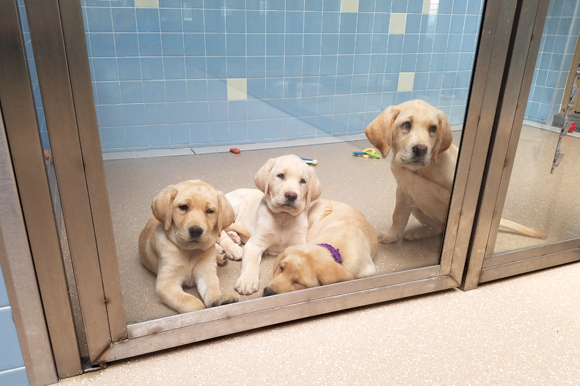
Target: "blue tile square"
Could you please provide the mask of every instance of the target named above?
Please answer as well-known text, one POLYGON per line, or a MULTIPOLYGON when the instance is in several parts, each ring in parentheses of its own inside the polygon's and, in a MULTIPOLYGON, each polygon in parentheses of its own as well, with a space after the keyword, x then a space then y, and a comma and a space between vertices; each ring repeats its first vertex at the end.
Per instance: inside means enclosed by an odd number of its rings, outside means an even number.
POLYGON ((440 0, 438 9, 438 13, 441 14, 451 14, 452 12, 453 0, 440 0))
POLYGON ((310 97, 306 98, 300 98, 300 115, 303 116, 316 116, 318 107, 317 105, 318 103, 318 98, 316 97, 310 97))
POLYGON ((23 366, 20 368, 12 369, 0 372, 0 384, 4 385, 19 386, 29 386, 29 382, 26 370, 23 366))
POLYGON ((430 71, 440 71, 444 70, 445 62, 445 54, 434 54, 431 56, 431 60, 430 71))
POLYGON ((341 12, 340 15, 340 26, 339 31, 342 33, 356 33, 357 13, 345 13, 341 12))
POLYGON ((419 34, 418 48, 418 52, 421 53, 428 53, 432 52, 433 48, 434 39, 432 35, 428 35, 422 34, 420 36, 419 34))
POLYGON ((322 12, 322 32, 326 34, 331 33, 338 33, 339 31, 340 17, 340 13, 334 12, 322 12))
POLYGON ((208 78, 217 78, 224 79, 227 77, 226 70, 226 57, 216 57, 214 58, 206 58, 207 66, 207 70, 208 78))
POLYGON ((146 131, 148 139, 149 146, 159 147, 160 146, 169 145, 169 133, 167 125, 150 125, 146 127, 146 131))
POLYGON ((205 35, 206 43, 206 52, 207 56, 226 56, 226 49, 225 34, 213 34, 209 33, 205 35))
POLYGON ((160 9, 160 28, 162 32, 182 32, 183 30, 182 22, 183 18, 181 9, 160 9))
POLYGON ((261 78, 265 77, 265 57, 261 56, 262 57, 247 57, 247 78, 261 78))
POLYGON ((382 108, 386 108, 395 104, 396 104, 397 93, 395 92, 386 92, 382 93, 382 99, 381 104, 382 108))
POLYGON ((438 34, 448 34, 450 30, 451 15, 445 15, 440 13, 437 15, 435 31, 438 34))
POLYGON ((320 71, 320 56, 302 56, 302 76, 318 76, 320 71))
POLYGON ((462 14, 460 15, 452 15, 451 19, 450 28, 450 33, 455 34, 459 34, 463 33, 466 19, 464 15, 462 14))
POLYGON ((284 55, 284 34, 266 34, 266 55, 284 55))
POLYGON ((481 0, 469 0, 468 3, 466 11, 467 14, 471 14, 480 15, 481 13, 481 8, 483 1, 481 0))
POLYGON ((124 124, 127 125, 145 125, 147 122, 145 114, 145 104, 123 104, 124 124))
POLYGON ((99 134, 102 149, 121 149, 126 148, 125 130, 119 127, 107 128, 106 127, 99 129, 99 134))
POLYGON ((227 78, 247 78, 246 65, 246 57, 227 57, 227 78))
POLYGON ((1 269, 0 270, 0 307, 6 307, 10 305, 3 276, 1 269))
POLYGON ((335 91, 337 95, 346 94, 350 94, 352 89, 352 76, 349 76, 345 75, 343 76, 337 76, 336 78, 336 82, 335 91))
POLYGON ((161 33, 162 41, 162 51, 164 56, 184 56, 184 49, 183 34, 173 33, 161 33))
POLYGON ((248 120, 249 119, 265 119, 265 104, 266 103, 261 100, 252 99, 247 101, 248 120))
POLYGON ((161 43, 161 35, 157 33, 138 33, 139 44, 140 54, 142 56, 159 56, 162 54, 161 43))
POLYGON ((227 56, 246 56, 246 40, 245 35, 241 34, 226 34, 227 50, 227 56))
POLYGON ((208 102, 188 102, 188 108, 189 112, 190 122, 208 122, 209 118, 209 106, 208 102))
POLYGON ((351 74, 353 73, 353 69, 354 55, 339 55, 338 57, 337 74, 341 75, 344 74, 351 74))
POLYGON ((142 82, 120 82, 121 95, 122 103, 142 103, 144 100, 142 82))
POLYGON ((200 145, 206 145, 210 143, 210 131, 208 123, 194 123, 189 125, 189 129, 191 144, 195 146, 195 145, 199 146, 200 145))
POLYGON ((286 10, 299 10, 303 11, 305 8, 305 4, 301 1, 286 1, 286 10))
POLYGON ((285 10, 285 0, 269 0, 266 4, 268 10, 285 10))
POLYGON ((305 12, 304 21, 304 33, 320 33, 322 30, 322 12, 305 12))
MULTIPOLYGON (((357 15, 356 27, 357 33, 372 33, 373 31, 374 13, 358 12, 357 15)), ((359 7, 360 9, 360 5, 359 3, 359 7)))
POLYGON ((416 57, 416 64, 415 71, 420 72, 425 72, 429 71, 430 67, 431 54, 417 54, 416 57))
POLYGON ((120 105, 100 105, 98 113, 98 121, 100 127, 110 127, 123 126, 124 122, 122 106, 120 105))
POLYGON ((136 33, 124 33, 118 34, 118 32, 115 36, 116 55, 119 57, 135 56, 139 56, 139 45, 137 35, 136 33))
POLYGON ((169 129, 170 145, 179 145, 190 144, 190 124, 169 124, 169 129))
POLYGON ((203 10, 189 9, 184 8, 182 11, 183 13, 183 28, 184 32, 205 32, 204 25, 203 14, 203 10))
POLYGON ((300 34, 285 34, 285 44, 284 49, 285 55, 302 55, 302 50, 303 36, 300 34))
POLYGON ((160 25, 159 10, 154 8, 136 8, 137 28, 139 32, 160 32, 160 25))
POLYGON ((369 73, 370 61, 370 55, 355 55, 354 70, 354 74, 367 74, 369 73))
POLYGON ((248 139, 255 140, 263 140, 265 137, 265 121, 261 120, 259 121, 248 121, 248 139))
POLYGON ((460 53, 459 58, 458 66, 458 70, 471 70, 473 66, 474 54, 468 53, 460 53))
POLYGON ((419 39, 419 35, 417 34, 405 34, 404 36, 403 49, 402 53, 417 53, 418 51, 419 39))
POLYGON ((247 56, 265 56, 266 39, 264 34, 247 34, 247 56))
POLYGON ((335 135, 345 135, 348 130, 349 114, 338 114, 334 116, 332 129, 332 133, 335 135))
POLYGON ((210 122, 221 121, 228 121, 228 101, 209 101, 209 116, 210 122))
POLYGON ((438 53, 442 53, 446 52, 447 49, 448 35, 444 34, 436 34, 434 38, 433 51, 433 52, 438 53))
POLYGON ((229 10, 226 14, 226 32, 231 33, 246 33, 246 19, 245 10, 229 10))
POLYGON ((285 17, 285 12, 275 11, 269 11, 266 15, 266 33, 284 33, 285 17))
POLYGON ((208 91, 208 100, 213 101, 227 100, 227 82, 224 80, 215 80, 211 79, 207 81, 208 87, 207 85, 208 91))
POLYGON ((270 57, 266 56, 266 77, 278 77, 284 75, 284 56, 276 57, 270 57))
POLYGON ((169 123, 185 123, 189 122, 189 119, 187 107, 187 103, 167 103, 167 115, 169 123))
POLYGON ((359 2, 358 9, 359 13, 364 12, 374 12, 375 10, 375 4, 376 0, 359 0, 359 2))
POLYGON ((465 14, 467 10, 467 6, 468 0, 454 0, 453 3, 452 13, 455 14, 465 14))
POLYGON ((422 15, 420 14, 408 14, 406 18, 405 31, 405 33, 419 33, 421 29, 422 15))
MULTIPOLYGON (((141 80, 141 64, 139 58, 117 58, 118 68, 118 78, 121 80, 141 80)), ((110 80, 117 79, 117 75, 115 59, 93 59, 95 74, 95 80, 110 80), (100 66, 110 79, 99 79, 100 66), (114 75, 110 74, 114 71, 114 75)), ((162 74, 162 67, 161 72, 162 74)))
POLYGON ((372 53, 384 54, 386 52, 388 43, 388 35, 386 34, 373 34, 373 36, 371 50, 372 53))
POLYGON ((390 92, 397 91, 398 86, 399 74, 386 74, 384 75, 383 86, 383 91, 386 92, 390 92))
POLYGON ((442 88, 446 89, 449 88, 453 88, 455 84, 456 72, 443 72, 442 88))
POLYGON ((333 113, 334 109, 334 102, 335 96, 321 96, 317 98, 318 100, 317 106, 318 106, 317 114, 320 115, 329 115, 333 113))
POLYGON ((266 78, 266 98, 282 98, 284 94, 284 82, 283 78, 266 78))
POLYGON ((366 94, 355 94, 351 96, 350 107, 350 112, 365 112, 366 100, 366 94))
POLYGON ((388 33, 389 31, 390 19, 390 14, 386 13, 377 13, 374 17, 374 23, 373 32, 376 33, 388 33))
POLYGON ((322 34, 322 37, 321 52, 323 55, 330 54, 336 55, 338 52, 339 41, 339 37, 338 34, 322 34))
POLYGON ((265 31, 266 17, 264 12, 258 11, 254 11, 246 10, 247 30, 248 33, 264 33, 265 31))
POLYGON ((91 33, 90 36, 91 52, 93 57, 115 57, 115 50, 114 35, 111 33, 91 33))
POLYGON ((285 16, 286 16, 286 26, 285 33, 300 33, 304 32, 304 25, 305 12, 296 12, 288 11, 285 16))
POLYGON ((340 9, 340 0, 323 0, 323 10, 326 11, 339 11, 340 9))
POLYGON ((208 100, 207 84, 207 80, 187 80, 187 96, 189 101, 204 101, 208 100))
POLYGON ((447 52, 459 52, 461 49, 462 35, 450 35, 448 38, 447 52))
POLYGON ((394 1, 391 6, 391 13, 406 13, 407 11, 407 1, 394 1))
POLYGON ((337 70, 338 56, 334 55, 326 55, 321 57, 320 71, 320 75, 332 75, 336 74, 337 70))
POLYGON ((367 92, 367 89, 369 78, 367 74, 363 75, 353 75, 352 80, 352 93, 359 93, 363 94, 367 92))
POLYGON ((229 123, 229 137, 230 141, 245 141, 247 138, 247 121, 234 121, 229 123))
POLYGON ((112 8, 111 11, 112 12, 113 26, 115 32, 137 32, 136 13, 135 8, 112 8))
POLYGON ((339 48, 338 53, 341 54, 354 54, 355 48, 355 34, 339 34, 339 48))
POLYGON ((288 119, 284 119, 284 123, 283 138, 286 139, 294 139, 298 138, 299 134, 300 120, 296 118, 286 118, 288 119))
POLYGON ((205 58, 201 57, 185 57, 185 63, 186 75, 187 79, 201 79, 206 78, 207 73, 206 72, 206 62, 205 58))
POLYGON ((113 32, 113 27, 111 9, 109 8, 100 8, 89 7, 85 8, 87 17, 88 25, 88 32, 113 32))
POLYGON ((305 35, 303 51, 303 55, 320 55, 321 51, 321 34, 309 34, 305 35))
POLYGON ((267 141, 273 139, 277 140, 282 137, 283 133, 283 125, 284 119, 267 119, 265 122, 266 128, 265 137, 267 141))
POLYGON ((301 96, 301 88, 302 90, 301 82, 301 78, 295 77, 293 78, 284 78, 284 97, 287 98, 293 98, 301 96))
POLYGON ((153 104, 145 104, 145 108, 147 123, 152 124, 161 124, 168 123, 166 104, 164 103, 155 103, 153 104))
POLYGON ((405 35, 399 34, 392 34, 394 35, 389 35, 388 40, 387 52, 390 53, 402 53, 404 40, 405 35))
POLYGON ((429 73, 427 85, 427 89, 432 90, 439 90, 442 86, 443 72, 433 72, 429 73))
POLYGON ((412 99, 412 92, 398 92, 397 95, 397 102, 395 103, 399 104, 408 101, 412 99))
POLYGON ((168 80, 165 82, 166 98, 167 102, 183 102, 187 101, 186 80, 179 80, 175 81, 168 80))
POLYGON ((421 14, 423 9, 423 0, 409 0, 407 8, 407 13, 412 14, 418 13, 421 14))
POLYGON ((183 57, 164 57, 163 60, 164 75, 166 79, 185 79, 185 61, 183 57))
POLYGON ((252 97, 256 99, 264 99, 266 95, 266 79, 247 79, 247 87, 248 97, 252 97))
POLYGON ((187 56, 205 56, 205 42, 204 35, 200 34, 184 34, 184 38, 185 54, 187 56))
POLYGON ((445 59, 445 63, 444 70, 447 71, 456 71, 458 66, 459 54, 457 53, 447 53, 445 59))
POLYGON ((96 86, 98 98, 97 99, 99 105, 106 104, 117 104, 121 102, 120 89, 119 82, 97 82, 96 86))
POLYGON ((225 32, 225 18, 223 10, 218 10, 204 9, 205 28, 205 32, 216 32, 221 33, 225 32))
POLYGON ((283 118, 285 114, 284 113, 284 99, 280 98, 278 99, 270 99, 266 101, 266 118, 268 119, 283 118))
POLYGON ((228 122, 212 122, 210 125, 210 142, 218 144, 221 143, 227 143, 229 139, 229 133, 228 122))
POLYGON ((236 120, 244 120, 248 118, 247 109, 247 101, 228 101, 229 117, 229 121, 236 120))
POLYGON ((126 141, 127 147, 145 147, 149 145, 147 133, 147 126, 129 126, 125 128, 126 141))
POLYGON ((381 92, 382 90, 382 86, 384 78, 384 74, 369 74, 367 92, 371 93, 374 92, 381 92))
POLYGON ((471 80, 471 71, 459 71, 457 73, 455 85, 456 88, 463 88, 467 89, 469 87, 471 80))
POLYGON ((300 76, 302 72, 302 63, 303 57, 299 56, 286 56, 285 59, 285 76, 287 77, 300 76))
POLYGON ((181 6, 181 0, 159 0, 159 7, 162 8, 180 8, 181 6))
POLYGON ((373 36, 370 34, 358 34, 356 38, 356 42, 355 53, 358 54, 369 54, 371 53, 371 49, 373 36))
POLYGON ((382 108, 381 103, 382 96, 381 93, 370 93, 366 95, 367 99, 366 100, 365 111, 369 111, 374 112, 373 117, 372 115, 371 121, 378 116, 378 115, 382 108))

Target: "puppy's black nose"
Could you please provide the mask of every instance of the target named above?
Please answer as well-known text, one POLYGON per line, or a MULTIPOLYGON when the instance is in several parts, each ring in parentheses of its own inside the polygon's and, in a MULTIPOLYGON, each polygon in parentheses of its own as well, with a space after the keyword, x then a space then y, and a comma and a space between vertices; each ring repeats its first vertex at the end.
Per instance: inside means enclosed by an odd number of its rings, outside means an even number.
POLYGON ((190 237, 194 238, 198 238, 199 237, 203 234, 204 230, 201 227, 197 226, 192 226, 188 229, 190 237))
POLYGON ((297 193, 296 193, 292 191, 289 191, 285 193, 285 197, 288 201, 292 202, 296 200, 298 196, 297 193))
POLYGON ((276 295, 276 292, 269 287, 265 287, 263 291, 263 297, 269 296, 276 295))
POLYGON ((427 146, 423 145, 416 145, 412 147, 413 155, 418 156, 424 156, 427 152, 427 146))

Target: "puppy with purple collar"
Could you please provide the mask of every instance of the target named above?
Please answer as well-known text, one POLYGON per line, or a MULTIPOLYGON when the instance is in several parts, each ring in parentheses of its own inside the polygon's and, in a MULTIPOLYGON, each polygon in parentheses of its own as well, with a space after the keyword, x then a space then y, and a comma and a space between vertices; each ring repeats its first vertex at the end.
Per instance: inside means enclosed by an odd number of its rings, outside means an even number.
POLYGON ((309 228, 307 236, 307 244, 297 245, 286 248, 283 253, 279 255, 275 261, 272 278, 263 292, 263 296, 267 296, 371 276, 377 273, 373 260, 378 248, 378 239, 374 228, 359 210, 347 204, 323 199, 320 199, 313 204, 308 213, 308 220, 309 228))

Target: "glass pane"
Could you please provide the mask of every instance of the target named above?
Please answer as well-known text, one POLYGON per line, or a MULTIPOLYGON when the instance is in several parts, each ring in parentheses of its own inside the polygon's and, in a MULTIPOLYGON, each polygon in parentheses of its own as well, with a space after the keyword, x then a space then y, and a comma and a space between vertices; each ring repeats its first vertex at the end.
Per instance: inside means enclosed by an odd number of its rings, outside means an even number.
MULTIPOLYGON (((271 1, 119 0, 113 1, 83 0, 83 11, 100 135, 116 239, 127 320, 131 323, 174 314, 173 310, 155 300, 155 275, 145 269, 139 259, 138 238, 151 213, 151 202, 166 186, 190 179, 200 179, 227 193, 240 188, 256 188, 253 177, 270 158, 291 154, 319 161, 313 168, 322 186, 322 198, 343 202, 358 208, 374 228, 384 232, 391 226, 397 184, 389 167, 394 149, 385 162, 352 154, 370 148, 380 151, 364 135, 365 128, 387 107, 415 99, 423 100, 435 107, 420 106, 415 114, 416 131, 427 137, 406 145, 412 156, 427 160, 442 132, 458 146, 462 130, 482 11, 482 0, 415 0, 391 2, 379 0, 271 1), (231 146, 242 150, 241 155, 228 152, 231 146)), ((437 205, 434 222, 415 210, 415 215, 438 230, 434 237, 379 245, 375 261, 377 275, 439 264, 448 197, 437 205)), ((236 260, 217 270, 222 291, 233 295, 242 265, 236 260)), ((260 297, 271 276, 276 256, 267 256, 261 261, 259 290, 251 295, 239 295, 240 301, 260 297)), ((444 189, 450 190, 455 164, 455 148, 450 149, 444 189)), ((397 109, 394 131, 402 131, 403 117, 409 110, 397 109)), ((411 216, 406 230, 422 226, 415 216, 411 216)), ((423 189, 414 187, 408 190, 415 194, 423 189)), ((185 290, 199 297, 194 287, 185 290)))
MULTIPOLYGON (((577 42, 580 26, 580 1, 551 1, 544 29, 522 129, 502 218, 514 221, 547 235, 546 239, 530 237, 499 231, 494 252, 504 252, 573 239, 580 236, 580 198, 575 192, 580 183, 580 176, 577 172, 577 166, 580 161, 580 130, 572 131, 562 139, 561 150, 565 155, 551 175, 552 164, 565 114, 565 109, 573 82, 579 56, 577 42)), ((580 107, 577 103, 570 108, 570 123, 580 124, 577 119, 580 107)))

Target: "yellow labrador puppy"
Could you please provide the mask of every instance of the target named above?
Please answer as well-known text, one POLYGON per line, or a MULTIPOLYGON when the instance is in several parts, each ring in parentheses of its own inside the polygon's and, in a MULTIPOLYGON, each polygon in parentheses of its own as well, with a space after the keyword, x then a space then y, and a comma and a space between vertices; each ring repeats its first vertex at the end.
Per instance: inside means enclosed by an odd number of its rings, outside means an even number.
POLYGON ((308 244, 288 247, 275 261, 272 279, 262 293, 266 296, 366 277, 374 275, 376 270, 373 260, 378 248, 378 242, 376 233, 373 227, 359 210, 349 205, 343 203, 321 199, 314 203, 308 213, 309 229, 307 239, 308 244))
POLYGON ((222 295, 216 271, 217 267, 215 244, 223 229, 232 223, 235 217, 233 209, 224 195, 205 182, 197 180, 191 180, 168 186, 157 195, 151 206, 153 214, 139 236, 139 253, 143 265, 157 275, 156 290, 158 300, 180 313, 189 312, 220 305, 236 302, 236 298, 231 295, 222 295), (204 302, 183 291, 182 285, 189 286, 195 285, 204 302))
MULTIPOLYGON (((391 163, 391 170, 397 182, 396 201, 391 228, 378 236, 381 243, 393 243, 402 237, 406 240, 415 240, 437 235, 443 232, 447 217, 458 152, 457 147, 451 143, 453 138, 448 120, 442 111, 421 100, 412 100, 386 109, 366 128, 365 133, 370 142, 386 157, 392 149, 394 154, 391 163), (423 226, 405 231, 411 213, 423 226)), ((544 234, 508 220, 502 219, 499 226, 520 234, 538 238, 547 238, 544 234)))
POLYGON ((311 203, 320 196, 322 189, 314 170, 296 155, 286 155, 267 161, 259 170, 255 176, 254 181, 258 189, 239 189, 226 194, 236 214, 235 223, 227 229, 236 231, 245 243, 242 256, 239 250, 230 250, 232 241, 222 233, 222 247, 236 259, 242 258, 241 274, 235 285, 236 291, 246 296, 258 291, 260 262, 263 254, 280 254, 287 246, 305 243, 308 229, 307 213, 311 203))

